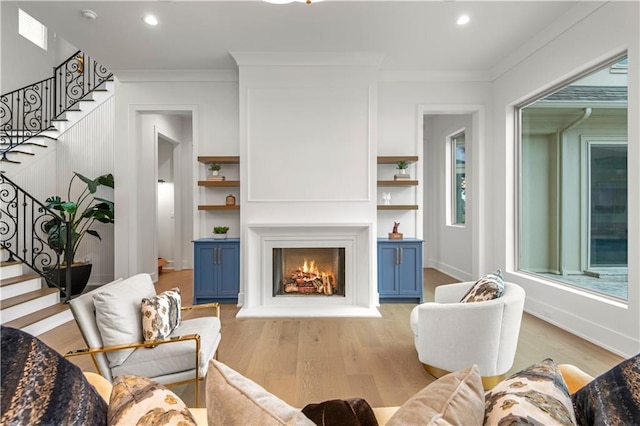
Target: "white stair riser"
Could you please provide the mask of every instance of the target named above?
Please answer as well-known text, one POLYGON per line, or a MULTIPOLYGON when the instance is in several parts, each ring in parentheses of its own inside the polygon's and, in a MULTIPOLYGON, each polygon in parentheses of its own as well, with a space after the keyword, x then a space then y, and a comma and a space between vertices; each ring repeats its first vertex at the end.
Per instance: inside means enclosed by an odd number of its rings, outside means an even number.
POLYGON ((0 313, 1 323, 3 324, 26 315, 45 308, 58 303, 60 300, 59 293, 53 293, 9 308, 3 309, 0 313))
POLYGON ((3 266, 0 270, 0 275, 2 279, 5 279, 15 277, 23 274, 24 272, 22 265, 23 264, 14 264, 16 265, 3 266))
POLYGON ((29 292, 42 289, 42 282, 40 277, 10 285, 0 288, 0 300, 4 300, 8 298, 16 296, 29 292))
POLYGON ((56 314, 37 322, 22 328, 22 330, 34 336, 37 336, 48 331, 65 323, 73 320, 73 315, 69 309, 67 311, 56 314))

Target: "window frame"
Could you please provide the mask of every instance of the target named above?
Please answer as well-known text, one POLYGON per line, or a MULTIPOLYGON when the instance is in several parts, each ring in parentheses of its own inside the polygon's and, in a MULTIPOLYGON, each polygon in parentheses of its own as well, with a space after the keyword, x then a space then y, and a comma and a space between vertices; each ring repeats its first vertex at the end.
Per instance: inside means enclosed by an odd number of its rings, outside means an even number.
MULTIPOLYGON (((466 180, 467 170, 466 165, 467 161, 466 157, 467 153, 466 128, 462 127, 446 136, 446 154, 445 158, 446 164, 446 202, 446 225, 451 227, 466 228, 466 214, 465 217, 465 222, 457 222, 456 212, 457 210, 457 175, 456 152, 457 145, 456 140, 460 135, 464 135, 465 139, 464 145, 465 149, 465 178, 466 180)), ((465 206, 466 208, 466 199, 465 206)))

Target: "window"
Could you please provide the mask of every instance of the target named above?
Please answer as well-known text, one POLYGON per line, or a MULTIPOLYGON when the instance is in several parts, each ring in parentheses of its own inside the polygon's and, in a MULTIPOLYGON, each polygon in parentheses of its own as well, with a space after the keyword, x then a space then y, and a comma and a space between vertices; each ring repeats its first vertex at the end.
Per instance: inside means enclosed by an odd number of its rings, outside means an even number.
POLYGON ((619 57, 546 94, 518 107, 519 167, 518 267, 522 271, 613 298, 627 300, 627 187, 627 73, 611 73, 610 70, 626 66, 626 58, 619 57))
POLYGON ((451 191, 451 213, 450 224, 455 225, 465 225, 466 201, 465 193, 466 183, 466 163, 465 140, 465 131, 462 130, 449 137, 449 144, 451 163, 450 167, 451 191))
POLYGON ((21 9, 18 9, 18 33, 41 48, 47 51, 47 27, 21 9))

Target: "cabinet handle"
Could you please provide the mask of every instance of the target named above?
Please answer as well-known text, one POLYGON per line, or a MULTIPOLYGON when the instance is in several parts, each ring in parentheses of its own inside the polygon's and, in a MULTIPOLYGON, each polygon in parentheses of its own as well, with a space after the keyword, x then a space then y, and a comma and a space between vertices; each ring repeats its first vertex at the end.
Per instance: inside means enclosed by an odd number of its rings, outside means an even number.
POLYGON ((221 249, 219 246, 217 249, 216 247, 217 258, 216 263, 219 264, 221 263, 221 249))
POLYGON ((401 246, 399 249, 399 260, 398 264, 402 264, 403 262, 403 249, 401 246))
POLYGON ((398 265, 399 263, 399 250, 397 247, 393 250, 395 250, 395 264, 398 265))
POLYGON ((213 259, 212 260, 214 264, 217 264, 217 249, 218 248, 214 247, 213 255, 213 259))

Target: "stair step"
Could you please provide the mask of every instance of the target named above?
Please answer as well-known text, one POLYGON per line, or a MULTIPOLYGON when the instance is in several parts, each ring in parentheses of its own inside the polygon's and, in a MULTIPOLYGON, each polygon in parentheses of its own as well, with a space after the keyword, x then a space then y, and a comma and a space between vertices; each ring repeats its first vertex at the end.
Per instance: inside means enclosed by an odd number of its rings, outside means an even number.
POLYGON ((26 293, 0 301, 0 309, 4 310, 30 301, 36 299, 60 292, 57 288, 42 288, 42 289, 26 293))
POLYGON ((22 262, 18 260, 13 260, 15 261, 1 261, 0 263, 0 267, 5 267, 22 264, 22 262))
POLYGON ((23 329, 38 322, 58 314, 63 313, 69 310, 69 305, 61 303, 58 303, 24 316, 8 322, 3 325, 19 329, 23 329))
MULTIPOLYGON (((39 277, 40 276, 34 273, 28 273, 30 274, 25 274, 8 278, 2 279, 0 281, 0 287, 4 287, 10 285, 16 284, 22 282, 31 280, 39 277)), ((17 264, 21 263, 18 260, 17 264)), ((14 261, 12 264, 16 264, 14 261)), ((6 261, 2 263, 7 263, 6 261)), ((9 264, 5 266, 10 266, 9 264)))
POLYGON ((65 118, 56 118, 51 120, 53 122, 68 122, 69 120, 65 118))

